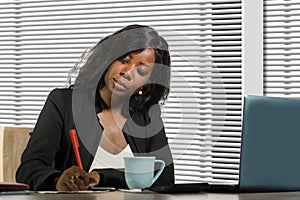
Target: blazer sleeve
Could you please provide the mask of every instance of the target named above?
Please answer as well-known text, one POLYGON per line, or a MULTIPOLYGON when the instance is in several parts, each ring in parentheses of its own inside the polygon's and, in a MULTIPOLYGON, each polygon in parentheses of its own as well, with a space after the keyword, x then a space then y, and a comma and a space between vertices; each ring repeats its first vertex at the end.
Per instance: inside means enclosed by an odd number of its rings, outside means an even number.
POLYGON ((49 94, 44 106, 40 114, 34 129, 30 136, 27 146, 24 151, 21 158, 21 163, 16 173, 16 178, 17 182, 25 183, 29 185, 32 190, 55 189, 53 183, 54 177, 58 177, 62 172, 53 168, 55 156, 60 147, 61 140, 63 132, 63 121, 64 115, 63 96, 61 90, 55 89, 49 94))
POLYGON ((98 172, 100 176, 100 183, 97 185, 99 186, 112 187, 118 188, 117 189, 121 188, 122 189, 128 189, 125 178, 124 169, 118 169, 109 168, 105 169, 98 169, 92 170, 98 172))
MULTIPOLYGON (((165 167, 162 173, 155 183, 151 186, 165 186, 169 185, 174 184, 174 167, 173 160, 167 137, 165 131, 164 124, 161 117, 161 111, 160 106, 156 104, 156 105, 152 106, 152 107, 149 113, 150 118, 148 131, 150 135, 146 151, 149 156, 153 155, 154 156, 158 159, 163 160, 165 163, 165 167)), ((156 166, 155 169, 158 170, 158 166, 156 166)))
MULTIPOLYGON (((174 184, 174 168, 172 155, 170 149, 168 142, 168 138, 166 136, 164 128, 162 129, 161 129, 159 133, 150 138, 149 143, 149 154, 155 156, 157 160, 158 159, 163 160, 165 163, 165 167, 162 173, 158 179, 157 180, 152 186, 165 186, 174 184)), ((158 166, 156 166, 155 168, 157 172, 158 170, 158 166)))

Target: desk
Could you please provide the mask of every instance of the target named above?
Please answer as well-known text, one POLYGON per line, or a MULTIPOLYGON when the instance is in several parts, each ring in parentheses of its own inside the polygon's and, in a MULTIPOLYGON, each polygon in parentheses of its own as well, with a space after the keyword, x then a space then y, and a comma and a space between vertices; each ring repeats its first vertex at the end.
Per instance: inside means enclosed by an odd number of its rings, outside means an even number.
POLYGON ((235 194, 213 193, 207 193, 185 194, 169 194, 147 193, 135 193, 115 191, 116 192, 106 192, 95 194, 41 194, 19 195, 1 195, 0 200, 192 200, 196 199, 205 200, 270 200, 268 199, 277 200, 300 200, 300 192, 293 192, 271 193, 251 193, 235 194))

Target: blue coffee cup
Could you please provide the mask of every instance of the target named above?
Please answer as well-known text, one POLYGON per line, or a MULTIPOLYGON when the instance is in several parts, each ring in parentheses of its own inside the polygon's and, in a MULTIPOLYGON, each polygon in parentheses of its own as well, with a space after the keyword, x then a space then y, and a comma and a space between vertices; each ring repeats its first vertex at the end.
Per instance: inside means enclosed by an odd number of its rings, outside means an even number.
POLYGON ((124 157, 125 171, 125 179, 129 189, 143 189, 151 186, 158 178, 161 174, 165 166, 165 162, 162 160, 158 160, 154 157, 142 157, 138 156, 140 157, 124 157), (155 163, 160 163, 160 167, 158 171, 154 177, 154 169, 155 163))

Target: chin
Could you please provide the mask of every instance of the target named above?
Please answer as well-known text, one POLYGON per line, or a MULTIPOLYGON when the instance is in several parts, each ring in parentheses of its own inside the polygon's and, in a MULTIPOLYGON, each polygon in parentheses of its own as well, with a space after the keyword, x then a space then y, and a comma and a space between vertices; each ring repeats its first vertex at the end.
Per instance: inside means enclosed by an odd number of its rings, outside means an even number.
POLYGON ((114 90, 112 94, 112 96, 114 96, 120 98, 127 98, 131 96, 129 92, 127 91, 114 90))

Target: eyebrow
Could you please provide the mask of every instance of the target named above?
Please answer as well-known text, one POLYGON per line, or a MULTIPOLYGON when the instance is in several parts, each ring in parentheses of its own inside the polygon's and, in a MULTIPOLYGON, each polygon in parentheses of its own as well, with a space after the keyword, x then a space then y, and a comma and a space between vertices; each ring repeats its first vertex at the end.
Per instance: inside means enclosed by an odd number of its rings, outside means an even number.
POLYGON ((140 66, 141 65, 145 66, 149 68, 151 67, 149 65, 142 62, 140 62, 140 66))
MULTIPOLYGON (((142 62, 139 63, 139 64, 147 67, 150 68, 150 65, 146 64, 142 62)), ((129 54, 128 57, 132 59, 133 57, 133 55, 131 54, 129 54)), ((126 56, 126 57, 127 57, 128 56, 126 56)))

